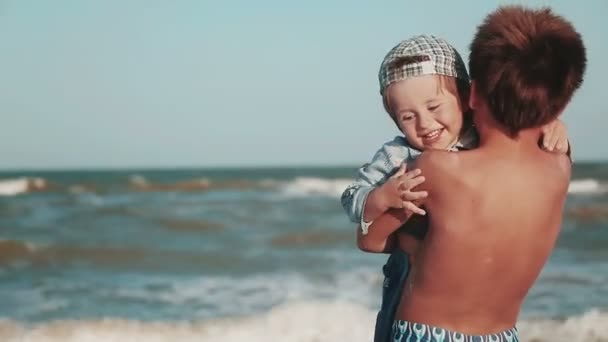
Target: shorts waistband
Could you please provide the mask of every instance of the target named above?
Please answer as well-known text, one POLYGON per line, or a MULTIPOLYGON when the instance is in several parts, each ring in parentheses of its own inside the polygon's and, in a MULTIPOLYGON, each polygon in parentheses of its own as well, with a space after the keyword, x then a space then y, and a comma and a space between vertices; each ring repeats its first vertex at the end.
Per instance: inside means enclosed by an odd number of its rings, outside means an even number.
POLYGON ((392 342, 519 342, 518 333, 516 327, 499 332, 485 335, 471 335, 425 324, 399 320, 395 320, 393 324, 392 337, 392 342))

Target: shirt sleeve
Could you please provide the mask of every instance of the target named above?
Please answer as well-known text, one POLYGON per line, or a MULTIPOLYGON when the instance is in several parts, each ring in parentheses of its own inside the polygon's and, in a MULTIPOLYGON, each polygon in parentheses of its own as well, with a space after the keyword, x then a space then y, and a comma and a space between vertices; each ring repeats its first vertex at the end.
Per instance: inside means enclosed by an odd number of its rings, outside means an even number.
POLYGON ((368 196, 373 189, 382 184, 389 178, 404 161, 412 158, 417 153, 408 147, 407 143, 403 137, 397 137, 391 141, 385 143, 374 155, 371 161, 365 164, 358 169, 355 181, 345 189, 341 197, 341 203, 349 218, 354 223, 360 223, 364 235, 367 234, 367 229, 371 222, 363 222, 363 213, 368 196))

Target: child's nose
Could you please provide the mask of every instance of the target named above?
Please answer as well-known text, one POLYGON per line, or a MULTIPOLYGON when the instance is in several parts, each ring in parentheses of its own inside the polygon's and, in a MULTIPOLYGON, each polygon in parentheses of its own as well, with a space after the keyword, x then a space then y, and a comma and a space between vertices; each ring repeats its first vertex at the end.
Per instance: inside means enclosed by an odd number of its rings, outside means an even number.
POLYGON ((423 130, 428 128, 431 127, 432 121, 433 121, 431 117, 428 115, 423 115, 425 114, 421 115, 420 115, 417 121, 418 127, 419 129, 423 130))

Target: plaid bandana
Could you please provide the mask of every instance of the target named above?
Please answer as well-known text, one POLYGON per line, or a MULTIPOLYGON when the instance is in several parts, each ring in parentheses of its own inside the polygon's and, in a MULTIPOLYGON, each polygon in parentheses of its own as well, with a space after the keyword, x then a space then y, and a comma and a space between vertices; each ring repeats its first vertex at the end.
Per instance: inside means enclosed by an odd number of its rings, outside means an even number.
POLYGON ((389 51, 382 63, 379 73, 380 92, 383 96, 386 88, 392 83, 413 77, 428 75, 441 75, 448 76, 469 81, 469 77, 464 62, 456 49, 444 40, 434 36, 424 35, 420 35, 401 42, 389 51), (393 62, 405 57, 419 57, 427 57, 429 60, 405 64, 400 67, 392 67, 393 62))

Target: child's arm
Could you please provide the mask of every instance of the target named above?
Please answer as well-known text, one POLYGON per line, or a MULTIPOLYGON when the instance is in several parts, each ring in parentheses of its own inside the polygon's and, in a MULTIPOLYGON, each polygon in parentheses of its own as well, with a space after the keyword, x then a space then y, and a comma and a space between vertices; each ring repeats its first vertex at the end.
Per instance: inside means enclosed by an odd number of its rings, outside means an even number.
POLYGON ((421 216, 411 212, 397 209, 390 209, 376 219, 371 226, 368 234, 364 235, 359 231, 357 235, 357 244, 359 249, 365 252, 372 253, 391 253, 394 249, 398 248, 410 255, 415 254, 418 247, 423 238, 428 226, 428 222, 425 216, 421 216), (400 223, 400 225, 387 225, 387 216, 392 217, 400 223))
POLYGON ((369 234, 364 235, 361 229, 358 229, 357 236, 357 246, 363 251, 371 253, 389 253, 393 251, 398 243, 396 231, 413 215, 413 213, 395 209, 391 209, 383 214, 375 220, 369 233, 369 234))
MULTIPOLYGON (((423 226, 428 228, 428 218, 416 216, 413 212, 396 209, 390 209, 375 220, 371 226, 368 235, 363 238, 358 239, 359 248, 365 251, 375 253, 382 253, 394 248, 395 241, 394 240, 395 233, 398 229, 400 234, 416 234, 421 241, 424 237, 418 235, 417 228, 423 226)), ((414 166, 424 168, 425 172, 436 174, 435 169, 447 168, 442 159, 438 161, 434 154, 442 152, 425 152, 416 161, 414 166)), ((425 182, 416 188, 417 191, 432 192, 438 189, 432 188, 425 182)), ((415 201, 416 206, 424 206, 428 199, 428 196, 415 201)), ((450 152, 444 155, 452 155, 450 152)))
POLYGON ((393 252, 398 246, 398 237, 396 232, 399 227, 396 228, 396 229, 384 232, 380 234, 363 234, 363 229, 357 229, 357 245, 360 250, 365 252, 372 253, 385 253, 389 254, 393 252))
POLYGON ((384 187, 381 192, 374 190, 388 182, 390 175, 396 173, 405 160, 411 159, 416 152, 411 151, 402 137, 398 137, 393 140, 386 143, 376 152, 371 162, 364 165, 358 170, 357 178, 355 182, 346 188, 341 197, 341 202, 351 221, 360 225, 364 235, 367 234, 367 229, 371 221, 376 217, 383 213, 394 201, 387 201, 388 194, 388 190, 395 190, 395 185, 399 185, 396 180, 384 187))
POLYGON ((571 151, 571 146, 568 137, 567 128, 563 121, 557 119, 543 126, 542 131, 543 134, 542 139, 542 147, 549 152, 553 152, 562 154, 566 154, 572 162, 571 151))
MULTIPOLYGON (((348 186, 344 191, 341 197, 341 203, 349 218, 353 223, 364 224, 363 219, 363 214, 369 194, 378 186, 384 183, 393 172, 398 168, 400 163, 409 157, 405 142, 402 138, 396 137, 394 140, 384 143, 380 149, 375 153, 371 161, 358 169, 357 175, 354 183, 348 186)), ((364 234, 367 228, 364 226, 364 234)))
POLYGON ((421 175, 421 171, 417 169, 407 172, 407 166, 404 162, 399 168, 396 173, 389 178, 385 183, 375 188, 369 193, 363 212, 363 221, 369 223, 391 208, 401 208, 422 215, 426 213, 411 202, 426 196, 426 192, 411 192, 410 190, 425 180, 421 175))
MULTIPOLYGON (((396 196, 395 203, 391 206, 386 206, 384 210, 377 215, 374 219, 382 215, 392 208, 406 213, 408 219, 413 214, 425 215, 425 211, 418 207, 415 201, 423 199, 427 196, 427 191, 422 191, 412 192, 411 189, 424 182, 424 177, 420 176, 420 170, 417 169, 405 174, 405 166, 402 166, 396 174, 392 176, 386 183, 372 191, 369 196, 367 203, 371 202, 375 193, 379 194, 377 201, 386 201, 386 203, 391 203, 381 197, 385 196, 382 191, 389 192, 388 196, 396 196), (391 194, 391 192, 397 192, 402 190, 402 193, 397 193, 391 194), (397 187, 391 184, 399 184, 397 187), (398 188, 399 190, 392 189, 390 188, 398 188)), ((396 229, 389 231, 383 231, 377 232, 373 230, 366 231, 362 228, 357 231, 357 246, 363 251, 374 253, 389 253, 396 247, 398 240, 394 233, 396 229), (387 237, 386 233, 390 233, 387 237)))

